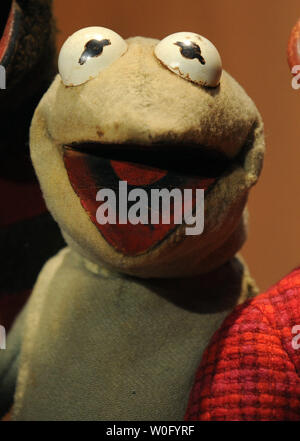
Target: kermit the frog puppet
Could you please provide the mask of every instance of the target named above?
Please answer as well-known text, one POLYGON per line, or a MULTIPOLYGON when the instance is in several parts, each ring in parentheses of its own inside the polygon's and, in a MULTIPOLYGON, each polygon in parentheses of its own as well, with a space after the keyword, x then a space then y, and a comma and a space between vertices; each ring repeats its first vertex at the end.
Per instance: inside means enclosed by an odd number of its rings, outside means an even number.
MULTIPOLYGON (((236 254, 246 239, 247 216, 245 209, 249 189, 256 183, 262 166, 264 150, 263 123, 255 105, 238 83, 222 69, 219 51, 205 38, 192 32, 179 32, 159 41, 141 36, 124 40, 116 33, 102 27, 84 28, 72 35, 62 47, 59 58, 59 73, 36 109, 31 128, 31 156, 48 208, 59 225, 68 246, 47 262, 40 274, 28 303, 15 322, 7 342, 7 350, 0 353, 1 401, 10 399, 5 393, 16 382, 12 420, 183 420, 203 350, 228 313, 238 304, 257 293, 257 289, 244 263, 236 254), (141 190, 148 196, 152 190, 205 190, 204 231, 200 234, 186 234, 186 223, 177 224, 174 218, 181 204, 169 203, 173 210, 168 223, 129 222, 120 221, 126 195, 121 193, 119 183, 125 184, 128 191, 141 190), (100 190, 115 195, 116 205, 110 207, 108 199, 101 198, 100 190), (117 215, 117 222, 102 221, 108 211, 117 215), (106 203, 101 217, 98 210, 106 203)), ((197 200, 194 196, 189 202, 193 214, 197 211, 197 200)), ((128 210, 133 209, 132 200, 128 199, 128 210)), ((135 212, 137 219, 143 208, 135 212)))

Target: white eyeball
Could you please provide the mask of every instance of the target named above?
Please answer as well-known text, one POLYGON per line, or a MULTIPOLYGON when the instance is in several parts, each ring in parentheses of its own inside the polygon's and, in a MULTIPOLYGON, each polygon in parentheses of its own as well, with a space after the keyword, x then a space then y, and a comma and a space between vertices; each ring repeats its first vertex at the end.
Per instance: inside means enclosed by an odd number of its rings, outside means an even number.
POLYGON ((155 55, 160 60, 163 65, 173 72, 190 81, 204 86, 215 87, 219 85, 220 79, 222 72, 222 62, 219 53, 214 45, 206 38, 197 34, 189 32, 180 32, 169 35, 159 42, 155 48, 155 55))
POLYGON ((58 69, 63 82, 66 86, 76 86, 82 84, 95 77, 103 70, 123 55, 127 49, 127 45, 123 38, 113 31, 103 27, 88 27, 80 30, 71 35, 65 42, 61 49, 58 60, 58 69))

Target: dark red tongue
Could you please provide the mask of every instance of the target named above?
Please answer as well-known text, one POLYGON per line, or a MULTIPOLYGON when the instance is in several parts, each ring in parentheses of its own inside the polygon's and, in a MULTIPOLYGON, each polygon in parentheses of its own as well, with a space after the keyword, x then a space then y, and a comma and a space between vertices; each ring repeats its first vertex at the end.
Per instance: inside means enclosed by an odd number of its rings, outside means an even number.
MULTIPOLYGON (((207 189, 215 182, 216 178, 183 177, 174 173, 139 164, 97 157, 68 148, 64 152, 64 161, 71 184, 83 207, 92 221, 110 245, 125 255, 134 256, 145 252, 160 242, 178 226, 174 221, 177 210, 183 210, 182 205, 178 206, 171 201, 171 224, 163 224, 161 220, 159 224, 141 224, 133 225, 129 222, 121 225, 118 220, 119 208, 119 181, 127 181, 128 194, 134 188, 141 188, 147 192, 149 204, 151 200, 150 194, 152 189, 161 189, 166 188, 170 190, 174 188, 185 189, 207 189), (100 225, 97 221, 96 216, 97 209, 103 202, 96 201, 96 195, 99 189, 113 189, 117 197, 116 211, 117 223, 100 225)), ((195 208, 195 191, 193 191, 193 198, 190 209, 195 208)), ((148 206, 149 212, 152 206, 148 206)))
POLYGON ((110 163, 114 171, 121 181, 127 181, 129 185, 136 186, 146 186, 154 183, 166 176, 167 172, 168 171, 150 168, 146 166, 121 161, 111 160, 110 163))

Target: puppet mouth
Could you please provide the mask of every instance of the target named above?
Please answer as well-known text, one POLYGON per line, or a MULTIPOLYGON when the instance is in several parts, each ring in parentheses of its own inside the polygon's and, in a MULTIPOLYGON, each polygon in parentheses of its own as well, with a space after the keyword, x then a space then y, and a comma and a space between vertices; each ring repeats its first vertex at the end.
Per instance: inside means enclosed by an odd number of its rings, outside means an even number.
MULTIPOLYGON (((199 145, 185 144, 154 144, 147 146, 128 144, 105 144, 93 142, 66 144, 63 149, 63 158, 70 182, 83 207, 106 241, 118 251, 125 255, 132 256, 143 254, 161 242, 179 226, 175 222, 176 212, 187 208, 182 206, 183 202, 177 203, 171 199, 171 215, 169 224, 163 223, 161 217, 158 224, 140 223, 133 225, 131 223, 99 224, 96 215, 97 210, 101 203, 96 200, 97 192, 102 189, 111 189, 116 195, 116 208, 118 212, 119 200, 125 195, 120 193, 119 183, 125 181, 129 192, 137 188, 142 189, 149 195, 148 201, 152 200, 150 194, 152 189, 159 190, 166 189, 170 191, 174 189, 191 189, 193 195, 189 209, 194 212, 196 205, 196 189, 203 189, 206 195, 217 181, 235 162, 216 150, 199 145)), ((146 208, 151 212, 151 205, 146 208)))
POLYGON ((12 56, 15 50, 17 40, 20 26, 21 11, 17 4, 15 0, 2 0, 1 3, 0 26, 0 64, 5 67, 7 67, 12 56))

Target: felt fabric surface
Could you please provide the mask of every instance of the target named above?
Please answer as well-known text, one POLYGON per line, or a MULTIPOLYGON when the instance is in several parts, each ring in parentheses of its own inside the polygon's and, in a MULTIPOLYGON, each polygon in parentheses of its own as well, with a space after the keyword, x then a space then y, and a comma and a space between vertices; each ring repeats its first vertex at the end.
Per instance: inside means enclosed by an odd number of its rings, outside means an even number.
POLYGON ((15 420, 182 420, 195 373, 203 351, 212 335, 235 304, 254 294, 256 288, 245 267, 235 258, 209 275, 171 281, 166 279, 142 280, 109 271, 100 265, 92 264, 67 248, 47 263, 40 275, 28 305, 25 327, 22 333, 22 350, 13 416, 15 420))
POLYGON ((300 269, 298 268, 264 293, 240 306, 228 317, 214 336, 209 346, 204 354, 202 362, 198 370, 190 397, 185 419, 189 421, 300 421, 300 356, 299 337, 297 346, 293 348, 292 339, 299 335, 300 315, 300 269), (298 331, 292 332, 294 326, 298 326, 298 331))

